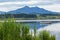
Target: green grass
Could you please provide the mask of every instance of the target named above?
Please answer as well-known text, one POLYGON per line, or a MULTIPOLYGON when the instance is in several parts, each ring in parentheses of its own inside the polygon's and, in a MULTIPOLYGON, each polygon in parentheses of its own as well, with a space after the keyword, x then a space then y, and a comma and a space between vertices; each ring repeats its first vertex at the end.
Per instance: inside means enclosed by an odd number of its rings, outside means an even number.
POLYGON ((23 24, 23 25, 22 27, 20 23, 17 23, 13 20, 15 19, 10 19, 9 17, 8 22, 6 22, 6 19, 4 22, 0 22, 0 40, 55 40, 55 36, 50 34, 49 32, 44 30, 45 31, 40 32, 37 36, 36 33, 36 28, 34 26, 34 37, 31 32, 31 35, 29 31, 30 30, 28 26, 23 24))

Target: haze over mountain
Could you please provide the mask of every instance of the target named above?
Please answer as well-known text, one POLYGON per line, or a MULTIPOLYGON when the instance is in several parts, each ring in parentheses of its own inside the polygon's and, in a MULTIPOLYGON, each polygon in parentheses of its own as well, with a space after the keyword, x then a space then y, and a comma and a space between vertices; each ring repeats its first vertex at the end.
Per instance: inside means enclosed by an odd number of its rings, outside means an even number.
POLYGON ((0 14, 5 14, 7 12, 0 11, 0 14))
POLYGON ((20 13, 29 14, 58 14, 58 12, 53 12, 46 10, 42 8, 36 7, 31 7, 25 6, 25 7, 17 9, 12 11, 6 12, 1 12, 0 10, 0 14, 6 14, 4 13, 9 14, 22 14, 20 13))
POLYGON ((20 13, 31 14, 56 14, 56 12, 52 12, 44 9, 43 8, 35 7, 31 7, 25 6, 25 7, 17 9, 17 10, 10 11, 7 13, 16 14, 20 13))

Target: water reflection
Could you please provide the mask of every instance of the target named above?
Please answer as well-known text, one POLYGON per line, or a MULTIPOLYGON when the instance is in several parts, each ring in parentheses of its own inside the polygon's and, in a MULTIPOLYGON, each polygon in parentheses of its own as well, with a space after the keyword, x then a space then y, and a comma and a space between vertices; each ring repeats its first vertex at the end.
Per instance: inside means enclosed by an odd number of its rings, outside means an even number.
POLYGON ((49 25, 54 23, 58 23, 60 21, 50 21, 52 22, 48 21, 49 22, 46 21, 44 22, 21 22, 21 25, 26 24, 24 25, 28 25, 30 29, 33 29, 35 26, 37 29, 42 28, 49 25))

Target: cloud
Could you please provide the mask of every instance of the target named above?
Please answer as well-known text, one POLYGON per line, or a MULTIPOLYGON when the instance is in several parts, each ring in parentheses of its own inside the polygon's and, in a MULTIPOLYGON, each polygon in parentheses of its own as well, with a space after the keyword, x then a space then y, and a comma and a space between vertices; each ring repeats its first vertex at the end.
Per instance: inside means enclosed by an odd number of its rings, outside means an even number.
POLYGON ((34 5, 38 3, 37 1, 29 1, 27 2, 24 1, 20 2, 4 2, 0 3, 0 11, 9 11, 14 10, 20 8, 24 6, 29 6, 34 5))
POLYGON ((42 1, 42 3, 45 2, 48 4, 48 3, 59 4, 60 4, 60 0, 31 0, 32 1, 40 1, 41 2, 42 1))
POLYGON ((47 10, 56 12, 60 12, 60 4, 52 4, 44 5, 40 5, 41 3, 39 5, 37 1, 31 1, 27 2, 8 2, 0 3, 0 11, 8 11, 15 10, 22 7, 27 6, 33 7, 32 6, 34 7, 37 6, 41 8, 43 8, 47 10))
MULTIPOLYGON (((0 4, 1 5, 7 5, 5 4, 9 5, 12 4, 16 4, 19 5, 17 4, 24 5, 33 5, 31 4, 38 5, 47 5, 56 4, 60 2, 59 0, 8 0, 10 1, 6 0, 5 1, 1 3, 0 4), (6 1, 7 1, 9 2, 4 2, 6 1)), ((0 0, 0 2, 1 2, 1 1, 0 0)))
POLYGON ((10 2, 21 1, 19 2, 24 1, 30 1, 28 0, 0 0, 0 2, 10 2))
POLYGON ((1 0, 0 1, 0 11, 7 11, 14 10, 20 8, 24 6, 37 6, 48 10, 53 11, 60 12, 60 6, 59 2, 58 4, 59 0, 18 0, 12 1, 14 0, 9 0, 9 2, 8 0, 4 0, 4 1, 8 1, 8 2, 1 2, 1 0))
POLYGON ((8 2, 0 3, 1 7, 3 5, 29 5, 30 3, 30 5, 39 3, 36 1, 29 1, 27 2, 8 2))
POLYGON ((27 6, 34 5, 38 3, 37 1, 30 1, 26 2, 25 1, 21 2, 4 2, 0 3, 0 11, 7 11, 14 10, 20 8, 24 6, 27 6))
POLYGON ((19 2, 26 1, 24 2, 29 1, 36 1, 41 2, 41 5, 43 3, 48 4, 53 3, 60 4, 60 0, 0 0, 0 2, 19 2))
POLYGON ((60 12, 60 4, 53 4, 51 5, 45 5, 39 6, 37 7, 43 8, 50 11, 56 12, 60 12))

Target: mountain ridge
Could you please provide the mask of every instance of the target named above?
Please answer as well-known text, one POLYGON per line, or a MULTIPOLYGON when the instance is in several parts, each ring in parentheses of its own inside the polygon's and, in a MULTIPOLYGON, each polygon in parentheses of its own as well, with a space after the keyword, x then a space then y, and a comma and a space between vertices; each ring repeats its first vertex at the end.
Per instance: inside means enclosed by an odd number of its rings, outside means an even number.
POLYGON ((22 8, 21 8, 11 11, 7 12, 9 13, 13 13, 17 14, 20 13, 31 14, 56 14, 58 12, 53 12, 46 10, 42 8, 36 7, 30 7, 26 6, 22 8))
POLYGON ((55 12, 49 11, 45 9, 37 7, 30 7, 26 6, 15 10, 6 12, 0 11, 0 14, 22 14, 20 13, 29 14, 60 14, 59 12, 55 12))

